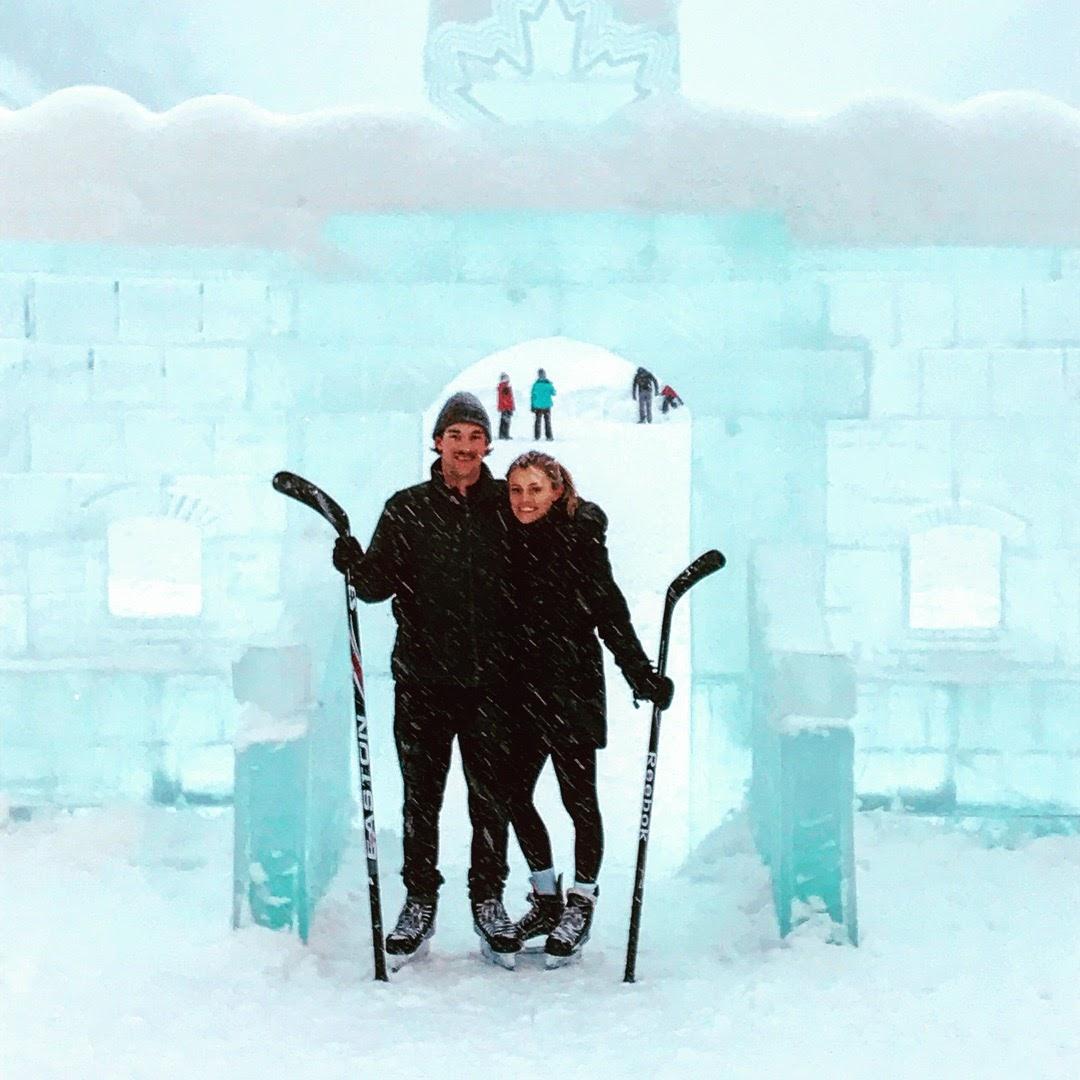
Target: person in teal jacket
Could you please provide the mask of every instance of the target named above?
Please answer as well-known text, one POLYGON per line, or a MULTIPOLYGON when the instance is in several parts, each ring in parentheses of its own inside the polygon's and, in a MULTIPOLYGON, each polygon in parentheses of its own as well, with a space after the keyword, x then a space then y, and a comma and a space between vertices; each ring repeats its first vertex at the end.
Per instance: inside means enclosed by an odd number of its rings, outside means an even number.
POLYGON ((534 414, 534 440, 539 440, 542 420, 544 427, 546 441, 552 441, 551 408, 556 391, 553 385, 547 377, 544 368, 539 368, 537 374, 537 378, 531 389, 531 408, 534 414))

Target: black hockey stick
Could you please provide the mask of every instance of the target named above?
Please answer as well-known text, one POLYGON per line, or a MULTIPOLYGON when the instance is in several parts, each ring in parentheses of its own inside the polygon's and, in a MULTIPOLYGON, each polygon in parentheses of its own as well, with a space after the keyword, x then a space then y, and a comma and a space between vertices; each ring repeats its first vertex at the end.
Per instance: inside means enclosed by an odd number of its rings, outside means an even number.
MULTIPOLYGON (((375 980, 388 981, 384 949, 371 768, 371 759, 361 657, 361 642, 357 617, 356 596, 347 573, 345 577, 347 612, 350 643, 355 729, 359 766, 360 789, 366 853, 375 980)), ((348 515, 336 502, 314 484, 291 472, 280 471, 273 478, 273 487, 278 491, 304 504, 323 516, 342 538, 350 534, 348 515)))
MULTIPOLYGON (((637 951, 643 896, 647 849, 654 799, 661 713, 660 707, 653 705, 650 738, 647 753, 643 797, 639 826, 639 841, 624 978, 624 982, 634 983, 637 951)), ((725 566, 726 559, 719 550, 713 549, 702 554, 677 577, 672 581, 667 590, 663 612, 658 659, 658 674, 665 675, 672 617, 675 604, 695 583, 725 566)))

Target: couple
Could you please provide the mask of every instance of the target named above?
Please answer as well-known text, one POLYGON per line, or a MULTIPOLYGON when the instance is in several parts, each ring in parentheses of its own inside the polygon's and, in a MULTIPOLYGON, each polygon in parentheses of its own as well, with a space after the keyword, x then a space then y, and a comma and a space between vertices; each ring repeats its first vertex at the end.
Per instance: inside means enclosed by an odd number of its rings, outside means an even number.
POLYGON ((605 744, 604 680, 598 630, 637 697, 668 707, 673 684, 653 671, 632 627, 624 598, 613 579, 605 543, 606 518, 600 508, 579 498, 568 472, 549 456, 532 451, 513 462, 506 481, 495 479, 482 460, 491 451, 491 423, 480 401, 469 393, 449 397, 435 423, 432 477, 389 498, 366 553, 352 536, 336 541, 333 565, 349 574, 358 596, 369 603, 392 598, 398 629, 391 663, 395 688, 394 736, 404 783, 403 876, 408 896, 385 946, 393 967, 419 953, 434 932, 438 890, 438 824, 455 736, 464 766, 472 831, 469 889, 474 925, 486 954, 509 967, 523 943, 542 937, 553 967, 578 951, 589 936, 602 851, 602 827, 596 789, 596 750, 605 744), (533 790, 548 756, 552 758, 564 803, 575 825, 575 883, 564 900, 546 829, 533 804, 533 790), (520 921, 512 924, 503 905, 508 825, 512 823, 531 872, 530 908, 520 921))

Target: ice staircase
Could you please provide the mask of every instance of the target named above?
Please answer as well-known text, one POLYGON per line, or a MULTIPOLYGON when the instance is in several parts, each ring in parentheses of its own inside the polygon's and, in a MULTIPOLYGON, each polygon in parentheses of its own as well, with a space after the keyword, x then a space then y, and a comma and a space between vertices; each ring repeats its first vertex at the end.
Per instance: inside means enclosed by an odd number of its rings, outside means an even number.
POLYGON ((834 925, 832 939, 858 945, 858 930, 853 825, 855 795, 853 781, 853 735, 848 722, 856 711, 855 677, 850 659, 839 654, 772 653, 754 729, 751 810, 755 841, 771 875, 779 932, 784 936, 818 912, 826 912, 834 925))
MULTIPOLYGON (((235 929, 248 919, 270 929, 294 929, 306 943, 313 910, 336 872, 349 834, 352 805, 349 762, 351 695, 347 669, 332 660, 324 664, 317 691, 313 693, 313 667, 307 646, 249 648, 233 670, 234 694, 245 704, 245 717, 236 741, 233 894, 232 920, 235 929)), ((331 658, 347 657, 343 633, 328 653, 331 658)))

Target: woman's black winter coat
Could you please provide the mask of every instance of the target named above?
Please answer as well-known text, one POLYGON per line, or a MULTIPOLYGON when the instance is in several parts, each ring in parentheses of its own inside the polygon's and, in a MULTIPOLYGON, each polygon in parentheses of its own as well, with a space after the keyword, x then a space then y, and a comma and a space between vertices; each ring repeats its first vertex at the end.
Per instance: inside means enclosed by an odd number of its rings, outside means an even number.
POLYGON ((555 745, 574 743, 602 748, 606 743, 606 710, 603 659, 597 633, 611 652, 632 688, 652 670, 634 629, 625 599, 614 579, 606 546, 607 517, 598 505, 583 500, 572 517, 567 514, 562 500, 537 522, 523 526, 509 514, 510 576, 513 615, 507 626, 508 688, 521 722, 536 726, 555 745))

